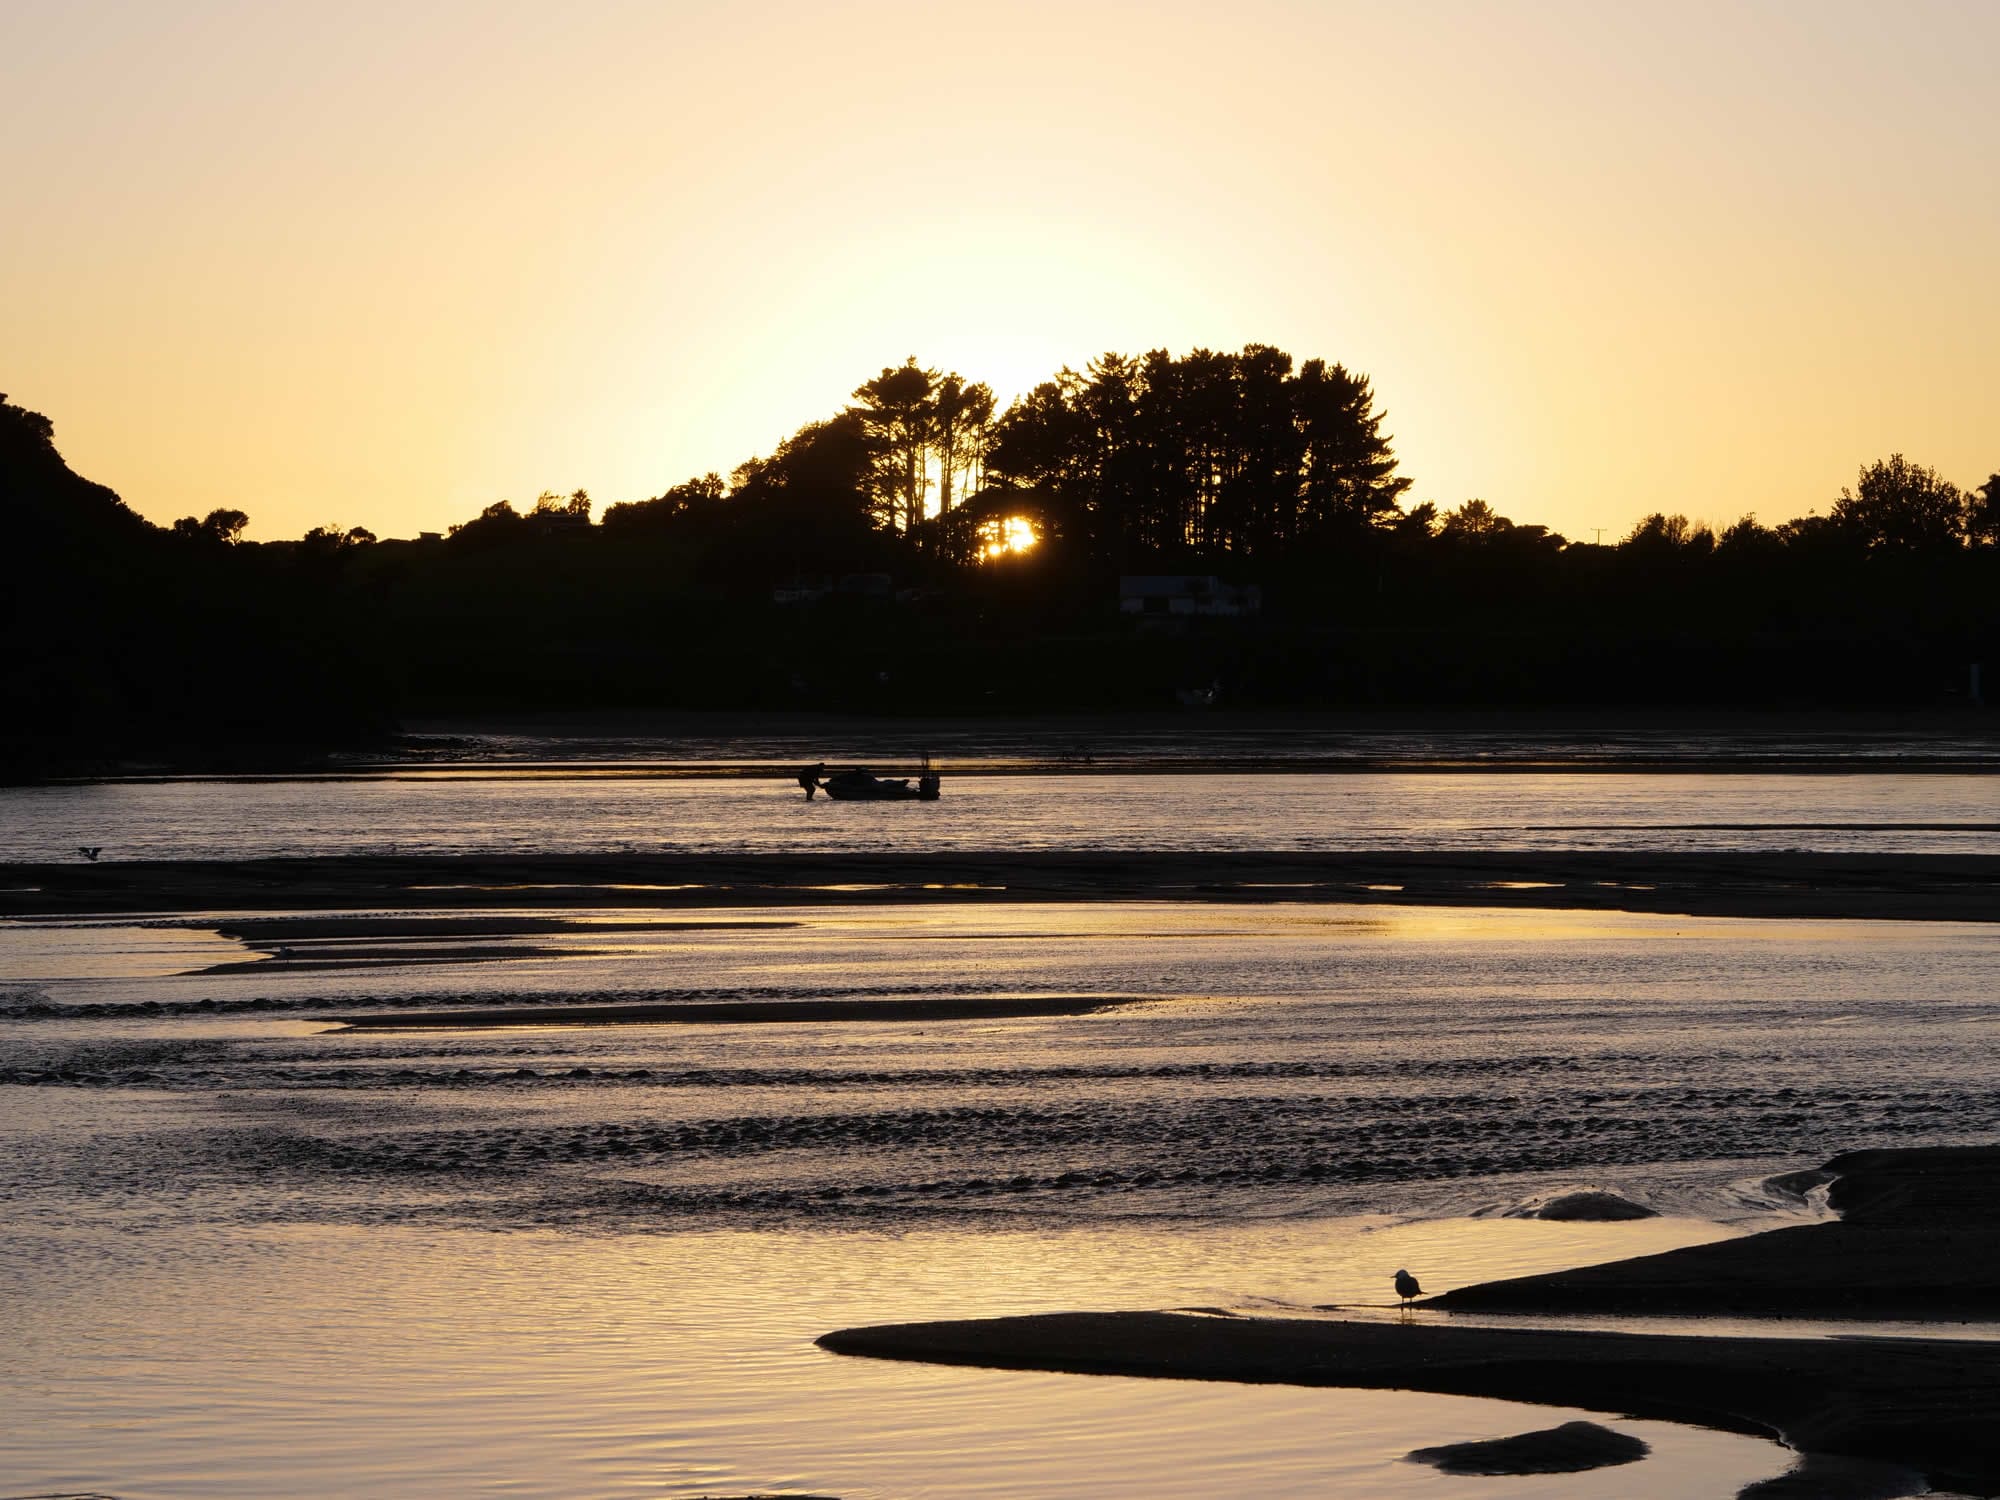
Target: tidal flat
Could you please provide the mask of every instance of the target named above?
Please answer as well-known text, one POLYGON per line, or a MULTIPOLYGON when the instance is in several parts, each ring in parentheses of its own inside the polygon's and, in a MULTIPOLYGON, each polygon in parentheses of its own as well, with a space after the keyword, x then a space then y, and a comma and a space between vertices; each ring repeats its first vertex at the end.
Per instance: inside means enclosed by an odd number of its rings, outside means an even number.
MULTIPOLYGON (((1605 1475, 1465 1476, 1403 1461, 1411 1451, 1544 1429, 1591 1412, 1450 1394, 1230 1385, 852 1361, 812 1346, 833 1328, 1051 1313, 1204 1308, 1215 1325, 1328 1320, 1327 1305, 1399 1333, 1389 1273, 1408 1265, 1430 1294, 1825 1222, 1825 1196, 1795 1174, 1857 1146, 1926 1146, 2000 1139, 1991 1057, 1999 947, 1980 858, 1947 849, 1752 851, 1791 892, 1758 916, 1557 904, 1571 887, 1472 860, 1449 902, 1384 889, 1353 900, 1235 877, 1236 891, 1157 880, 1096 900, 1090 858, 1027 899, 981 899, 979 869, 939 849, 912 896, 893 880, 819 875, 848 856, 787 856, 810 881, 678 882, 607 851, 588 879, 534 879, 536 854, 487 850, 508 879, 437 880, 430 855, 345 860, 305 847, 325 885, 274 876, 262 861, 129 862, 9 867, 0 946, 0 1290, 20 1332, 0 1349, 0 1476, 18 1493, 91 1490, 130 1499, 381 1491, 545 1497, 797 1493, 875 1500, 904 1496, 1600 1496, 1605 1475), (1943 860, 1960 904, 1921 921, 1856 918, 1912 861, 1943 860), (1573 1192, 1614 1193, 1656 1215, 1622 1222, 1550 1222, 1539 1208, 1573 1192), (1855 908, 1800 916, 1816 859, 1855 908), (511 1011, 502 1025, 452 1026, 474 1011, 511 1011)), ((1726 1496, 1784 1472, 1793 1456, 1769 1437, 1648 1419, 1609 1419, 1650 1453, 1614 1471, 1620 1495, 1726 1496)), ((1785 1337, 1985 1338, 1944 1309, 1883 1308, 1857 1322, 1785 1319, 1785 1337)), ((1592 1315, 1630 1337, 1688 1327, 1685 1315, 1592 1315)), ((1740 1308, 1702 1328, 1764 1337, 1768 1321, 1740 1308)), ((1419 1309, 1419 1323, 1502 1316, 1419 1309)))

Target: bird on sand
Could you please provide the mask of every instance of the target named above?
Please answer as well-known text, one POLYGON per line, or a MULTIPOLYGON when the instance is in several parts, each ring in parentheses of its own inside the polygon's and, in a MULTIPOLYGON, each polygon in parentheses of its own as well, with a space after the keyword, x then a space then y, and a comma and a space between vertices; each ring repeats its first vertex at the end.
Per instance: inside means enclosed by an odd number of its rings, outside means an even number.
POLYGON ((1399 1269, 1394 1275, 1394 1287, 1400 1299, 1405 1305, 1423 1292, 1417 1279, 1405 1269, 1399 1269))

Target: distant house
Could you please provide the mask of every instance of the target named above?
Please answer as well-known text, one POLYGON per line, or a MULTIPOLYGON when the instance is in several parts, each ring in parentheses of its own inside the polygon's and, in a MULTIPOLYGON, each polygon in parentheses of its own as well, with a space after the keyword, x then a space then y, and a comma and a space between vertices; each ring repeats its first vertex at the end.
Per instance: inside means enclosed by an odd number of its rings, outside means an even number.
POLYGON ((1256 614, 1261 610, 1261 591, 1256 585, 1231 585, 1209 575, 1123 575, 1119 584, 1119 608, 1125 614, 1183 616, 1244 616, 1256 614))
POLYGON ((849 573, 835 577, 823 575, 816 579, 795 578, 791 582, 774 587, 772 594, 774 603, 785 605, 813 604, 835 595, 881 600, 897 597, 891 574, 884 573, 849 573))
POLYGON ((780 605, 799 605, 815 603, 832 593, 832 580, 823 577, 817 580, 796 579, 789 583, 775 587, 772 592, 773 603, 780 605))

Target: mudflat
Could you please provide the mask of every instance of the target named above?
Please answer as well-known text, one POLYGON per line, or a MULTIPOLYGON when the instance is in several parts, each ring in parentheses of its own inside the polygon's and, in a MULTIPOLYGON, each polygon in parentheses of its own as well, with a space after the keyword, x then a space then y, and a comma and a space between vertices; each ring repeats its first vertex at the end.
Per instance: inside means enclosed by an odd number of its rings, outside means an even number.
POLYGON ((2000 921, 2000 856, 1972 854, 1532 851, 970 852, 799 854, 491 854, 444 856, 341 856, 209 861, 152 861, 0 865, 0 915, 393 908, 405 912, 521 906, 659 909, 949 901, 1204 900, 1585 909, 1714 916, 2000 921))
MULTIPOLYGON (((2000 1341, 1889 1337, 1795 1338, 1290 1319, 1236 1318, 1184 1312, 1078 1313, 847 1329, 818 1340, 837 1353, 963 1364, 1163 1377, 1422 1390, 1575 1407, 1775 1436, 1805 1455, 1833 1455, 1913 1468, 1934 1485, 1990 1495, 2000 1492, 2000 1341)), ((1798 1181, 1823 1175, 1842 1219, 1578 1271, 1470 1287, 1424 1304, 1449 1309, 1616 1313, 1675 1311, 1981 1319, 2000 1316, 2000 1147, 1865 1151, 1838 1158, 1798 1181)))

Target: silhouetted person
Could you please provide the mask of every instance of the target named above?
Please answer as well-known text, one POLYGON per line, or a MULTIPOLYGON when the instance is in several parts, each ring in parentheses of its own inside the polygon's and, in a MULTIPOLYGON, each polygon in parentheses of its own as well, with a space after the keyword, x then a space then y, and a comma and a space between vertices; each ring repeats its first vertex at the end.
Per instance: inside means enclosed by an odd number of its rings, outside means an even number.
POLYGON ((820 779, 825 769, 824 763, 820 763, 805 769, 800 772, 797 779, 800 786, 805 792, 808 801, 812 800, 820 785, 820 779))
POLYGON ((1422 1294, 1422 1289, 1417 1279, 1405 1269, 1400 1269, 1395 1273, 1394 1286, 1401 1301, 1406 1305, 1413 1299, 1422 1294))

